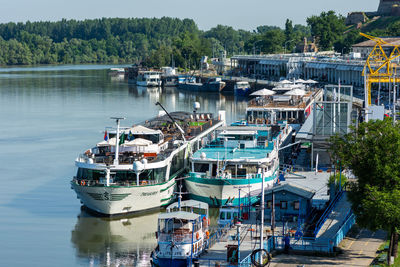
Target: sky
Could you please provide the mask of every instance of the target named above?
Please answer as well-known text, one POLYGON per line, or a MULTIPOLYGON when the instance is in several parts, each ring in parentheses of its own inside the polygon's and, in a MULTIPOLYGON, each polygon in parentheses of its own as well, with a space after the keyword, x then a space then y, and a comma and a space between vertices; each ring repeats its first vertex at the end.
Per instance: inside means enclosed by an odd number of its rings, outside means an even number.
POLYGON ((287 18, 291 19, 294 24, 306 24, 306 18, 312 15, 318 15, 323 11, 333 10, 343 15, 353 11, 376 11, 380 0, 250 0, 200 0, 196 1, 190 0, 0 0, 0 23, 11 22, 42 21, 56 21, 63 18, 80 20, 107 17, 119 17, 123 18, 138 17, 163 17, 163 16, 193 19, 201 30, 207 30, 219 24, 232 26, 236 29, 254 30, 258 25, 273 25, 283 27, 287 18))

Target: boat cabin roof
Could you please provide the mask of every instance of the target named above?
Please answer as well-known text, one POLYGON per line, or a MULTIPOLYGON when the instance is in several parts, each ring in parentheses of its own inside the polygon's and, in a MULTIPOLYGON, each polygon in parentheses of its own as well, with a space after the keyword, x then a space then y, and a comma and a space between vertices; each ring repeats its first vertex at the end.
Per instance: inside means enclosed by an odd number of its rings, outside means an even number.
MULTIPOLYGON (((187 207, 191 207, 196 208, 208 210, 209 207, 208 204, 200 201, 192 200, 184 200, 186 201, 181 201, 181 208, 187 207)), ((178 208, 179 203, 177 202, 175 202, 173 203, 167 207, 167 211, 176 208, 178 208)))
POLYGON ((229 130, 225 130, 223 131, 218 135, 220 136, 237 135, 247 135, 252 136, 257 134, 257 131, 235 131, 229 130))
POLYGON ((268 153, 271 153, 273 149, 273 145, 269 145, 271 146, 261 148, 255 147, 257 148, 249 148, 241 149, 233 148, 217 147, 203 148, 194 153, 192 157, 193 161, 214 161, 221 160, 236 161, 240 162, 244 161, 248 162, 249 161, 254 161, 258 162, 261 160, 266 158, 268 153), (206 153, 206 158, 202 158, 202 153, 206 153))
POLYGON ((193 221, 199 218, 201 215, 194 213, 183 211, 177 211, 173 212, 161 213, 158 218, 162 220, 169 219, 173 219, 173 218, 177 219, 193 221))

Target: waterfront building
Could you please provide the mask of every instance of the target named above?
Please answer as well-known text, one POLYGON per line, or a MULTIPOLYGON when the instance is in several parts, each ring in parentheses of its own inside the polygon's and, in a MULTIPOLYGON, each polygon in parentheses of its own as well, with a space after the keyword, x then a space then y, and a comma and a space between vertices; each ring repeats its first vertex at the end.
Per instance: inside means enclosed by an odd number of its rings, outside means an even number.
POLYGON ((274 195, 275 208, 275 219, 278 221, 295 221, 298 219, 306 219, 312 208, 312 199, 316 192, 315 190, 301 186, 297 184, 288 182, 282 182, 282 183, 266 190, 265 195, 266 204, 265 209, 266 218, 269 220, 272 209, 273 202, 272 199, 273 199, 272 195, 274 195))
MULTIPOLYGON (((361 54, 361 58, 366 59, 372 51, 376 45, 376 41, 372 40, 368 40, 363 42, 355 44, 352 46, 354 54, 355 53, 359 53, 361 54)), ((392 44, 390 45, 383 44, 382 46, 386 54, 389 55, 391 54, 394 45, 400 45, 400 37, 391 37, 387 38, 385 37, 379 37, 386 42, 392 44)))
POLYGON ((242 76, 259 79, 272 80, 278 80, 282 77, 293 78, 313 79, 321 82, 332 83, 336 84, 340 82, 344 84, 352 85, 358 87, 362 87, 364 82, 362 72, 365 64, 365 60, 346 58, 340 58, 333 52, 322 52, 320 53, 279 54, 269 55, 236 55, 231 58, 232 65, 238 65, 233 71, 233 75, 242 76))

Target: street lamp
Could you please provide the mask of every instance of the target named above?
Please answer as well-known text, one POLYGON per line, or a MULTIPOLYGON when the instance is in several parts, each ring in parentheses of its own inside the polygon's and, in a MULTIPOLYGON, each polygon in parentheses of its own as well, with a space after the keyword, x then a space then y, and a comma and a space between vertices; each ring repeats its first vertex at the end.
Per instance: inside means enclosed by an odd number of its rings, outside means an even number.
POLYGON ((285 42, 284 50, 284 54, 286 54, 286 47, 289 42, 295 41, 295 39, 290 40, 285 42))

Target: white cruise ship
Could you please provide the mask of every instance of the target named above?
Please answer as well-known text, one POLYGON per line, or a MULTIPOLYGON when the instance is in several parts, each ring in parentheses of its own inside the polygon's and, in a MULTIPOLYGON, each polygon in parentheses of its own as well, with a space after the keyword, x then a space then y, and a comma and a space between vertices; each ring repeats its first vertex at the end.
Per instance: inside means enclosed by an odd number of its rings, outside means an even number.
POLYGON ((120 129, 119 124, 120 118, 115 118, 117 122, 117 129, 106 128, 104 141, 98 143, 76 159, 75 163, 78 169, 76 175, 71 182, 71 186, 84 206, 91 210, 104 215, 112 215, 142 211, 160 207, 168 204, 172 201, 176 184, 175 178, 189 168, 188 159, 192 153, 198 150, 204 138, 209 140, 215 129, 224 124, 225 112, 220 110, 219 118, 215 118, 209 113, 198 114, 200 113, 175 112, 153 118, 140 125, 120 129))

